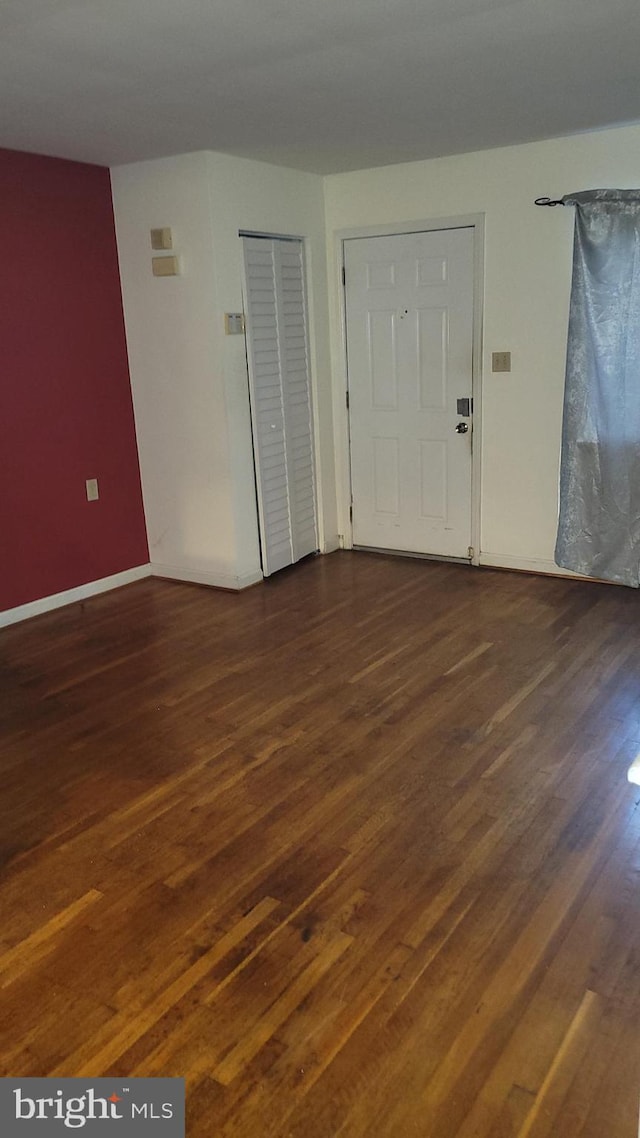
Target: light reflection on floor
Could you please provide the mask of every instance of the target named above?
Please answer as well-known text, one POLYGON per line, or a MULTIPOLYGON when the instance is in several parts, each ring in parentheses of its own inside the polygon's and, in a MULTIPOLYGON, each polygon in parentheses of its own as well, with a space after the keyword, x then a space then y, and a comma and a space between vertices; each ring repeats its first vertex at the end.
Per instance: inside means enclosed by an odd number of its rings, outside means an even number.
POLYGON ((629 782, 640 786, 640 754, 638 754, 628 770, 627 777, 629 782))

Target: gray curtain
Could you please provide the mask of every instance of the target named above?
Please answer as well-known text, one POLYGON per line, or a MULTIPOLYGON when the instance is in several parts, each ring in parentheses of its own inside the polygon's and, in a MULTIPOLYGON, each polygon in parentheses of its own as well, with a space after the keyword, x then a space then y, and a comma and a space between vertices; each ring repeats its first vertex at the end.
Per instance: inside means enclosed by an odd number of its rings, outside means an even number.
POLYGON ((555 557, 558 565, 584 574, 638 587, 640 580, 640 190, 599 190, 567 194, 562 201, 575 206, 574 252, 567 357, 560 483, 560 515, 555 557))

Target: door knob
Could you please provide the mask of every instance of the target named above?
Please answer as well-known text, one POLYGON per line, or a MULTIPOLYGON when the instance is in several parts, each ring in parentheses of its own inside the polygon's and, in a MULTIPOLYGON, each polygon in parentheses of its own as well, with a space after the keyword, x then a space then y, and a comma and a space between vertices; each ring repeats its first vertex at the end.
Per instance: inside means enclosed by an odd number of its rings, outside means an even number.
POLYGON ((469 428, 468 423, 464 422, 459 422, 455 428, 456 433, 463 434, 468 432, 469 428))

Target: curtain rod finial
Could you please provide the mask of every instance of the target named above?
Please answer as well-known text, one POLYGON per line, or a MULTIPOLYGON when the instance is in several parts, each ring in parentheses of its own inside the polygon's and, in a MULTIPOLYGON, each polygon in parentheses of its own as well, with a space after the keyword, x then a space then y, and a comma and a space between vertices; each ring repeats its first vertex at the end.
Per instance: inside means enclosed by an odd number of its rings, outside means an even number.
POLYGON ((540 197, 535 200, 534 204, 538 206, 548 206, 553 207, 559 205, 564 205, 564 201, 560 199, 553 200, 548 197, 540 197))

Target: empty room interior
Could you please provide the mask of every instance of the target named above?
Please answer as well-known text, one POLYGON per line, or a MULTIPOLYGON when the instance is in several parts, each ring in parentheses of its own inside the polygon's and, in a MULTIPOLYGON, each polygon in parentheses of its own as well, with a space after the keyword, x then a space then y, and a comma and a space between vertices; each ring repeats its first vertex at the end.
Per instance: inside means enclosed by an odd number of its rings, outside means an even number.
POLYGON ((639 8, 628 0, 439 0, 299 5, 291 1, 9 0, 0 11, 0 196, 3 257, 0 446, 0 804, 0 1134, 109 1132, 216 1138, 633 1138, 640 1108, 640 153, 639 8))

